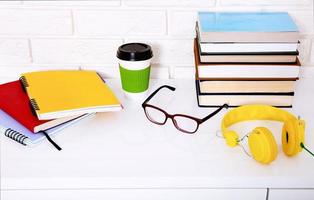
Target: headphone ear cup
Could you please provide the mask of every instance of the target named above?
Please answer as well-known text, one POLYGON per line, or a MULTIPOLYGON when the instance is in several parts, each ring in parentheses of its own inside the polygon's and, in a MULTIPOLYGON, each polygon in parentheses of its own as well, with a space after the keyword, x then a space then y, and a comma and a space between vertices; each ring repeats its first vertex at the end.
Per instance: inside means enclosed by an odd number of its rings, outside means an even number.
POLYGON ((292 119, 285 122, 282 129, 282 145, 284 153, 288 156, 293 156, 297 154, 301 151, 302 151, 301 144, 301 142, 304 142, 304 122, 305 121, 292 119))
POLYGON ((259 162, 264 164, 268 164, 274 160, 277 156, 278 152, 278 149, 277 144, 272 133, 267 128, 263 127, 256 127, 249 136, 248 140, 250 151, 254 159, 259 162))
POLYGON ((239 138, 238 134, 234 131, 228 131, 224 134, 224 138, 226 139, 226 144, 231 147, 234 147, 238 145, 238 138, 239 138))

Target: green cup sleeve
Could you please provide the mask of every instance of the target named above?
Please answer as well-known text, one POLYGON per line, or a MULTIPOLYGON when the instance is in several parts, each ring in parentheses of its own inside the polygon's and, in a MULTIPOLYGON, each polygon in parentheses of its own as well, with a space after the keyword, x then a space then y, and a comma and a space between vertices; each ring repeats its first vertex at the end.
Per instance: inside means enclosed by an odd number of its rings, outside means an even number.
POLYGON ((148 66, 148 67, 141 70, 129 70, 125 68, 123 68, 120 64, 119 66, 120 74, 122 86, 123 90, 127 92, 134 93, 138 93, 146 91, 148 88, 149 84, 150 68, 152 67, 148 66))

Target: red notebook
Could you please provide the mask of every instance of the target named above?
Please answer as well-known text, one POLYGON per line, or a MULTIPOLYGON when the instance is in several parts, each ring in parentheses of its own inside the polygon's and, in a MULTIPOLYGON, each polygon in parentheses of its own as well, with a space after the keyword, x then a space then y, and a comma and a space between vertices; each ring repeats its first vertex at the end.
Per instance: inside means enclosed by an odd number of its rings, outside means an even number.
POLYGON ((24 91, 20 82, 21 81, 16 81, 7 83, 0 85, 0 108, 28 129, 34 133, 51 128, 58 125, 69 121, 78 117, 79 116, 74 116, 61 118, 50 120, 39 120, 32 112, 27 94, 24 91))

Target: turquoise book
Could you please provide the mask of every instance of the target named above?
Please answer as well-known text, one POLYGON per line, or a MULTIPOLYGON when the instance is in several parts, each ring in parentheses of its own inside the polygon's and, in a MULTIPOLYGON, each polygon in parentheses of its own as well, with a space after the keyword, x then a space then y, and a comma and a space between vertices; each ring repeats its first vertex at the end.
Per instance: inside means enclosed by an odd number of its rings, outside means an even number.
POLYGON ((196 27, 198 38, 200 42, 244 42, 257 43, 261 42, 280 43, 298 43, 299 37, 299 31, 297 26, 288 12, 198 12, 198 21, 196 27))
POLYGON ((198 14, 201 31, 206 32, 297 32, 298 28, 291 17, 287 12, 199 12, 198 14))

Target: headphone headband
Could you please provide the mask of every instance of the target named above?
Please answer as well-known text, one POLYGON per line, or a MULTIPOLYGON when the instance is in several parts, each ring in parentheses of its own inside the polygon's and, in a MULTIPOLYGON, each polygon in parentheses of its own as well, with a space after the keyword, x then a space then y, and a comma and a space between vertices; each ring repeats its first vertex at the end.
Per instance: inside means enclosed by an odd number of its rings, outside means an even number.
POLYGON ((264 105, 245 105, 236 108, 227 113, 224 117, 222 121, 221 127, 224 137, 226 132, 228 132, 228 127, 236 123, 244 121, 253 120, 265 120, 280 121, 282 122, 293 119, 298 120, 295 116, 290 113, 286 111, 272 106, 264 105))

